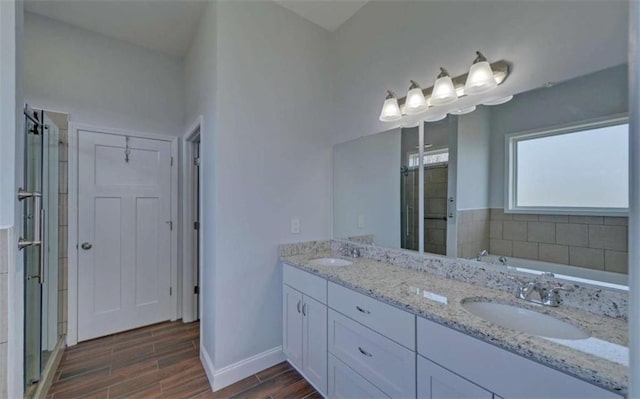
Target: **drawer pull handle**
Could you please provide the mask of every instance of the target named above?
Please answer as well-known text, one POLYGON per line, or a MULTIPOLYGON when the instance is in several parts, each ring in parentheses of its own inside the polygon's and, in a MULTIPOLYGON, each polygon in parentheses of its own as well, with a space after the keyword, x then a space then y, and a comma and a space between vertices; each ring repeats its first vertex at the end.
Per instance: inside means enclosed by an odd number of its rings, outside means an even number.
POLYGON ((368 357, 372 357, 373 355, 370 353, 366 351, 360 347, 358 347, 358 349, 360 352, 362 354, 368 357))
POLYGON ((300 299, 297 304, 297 312, 300 313, 301 313, 301 309, 300 307, 301 303, 300 299))
POLYGON ((367 310, 360 307, 356 305, 356 309, 360 312, 366 314, 370 314, 370 311, 367 310))

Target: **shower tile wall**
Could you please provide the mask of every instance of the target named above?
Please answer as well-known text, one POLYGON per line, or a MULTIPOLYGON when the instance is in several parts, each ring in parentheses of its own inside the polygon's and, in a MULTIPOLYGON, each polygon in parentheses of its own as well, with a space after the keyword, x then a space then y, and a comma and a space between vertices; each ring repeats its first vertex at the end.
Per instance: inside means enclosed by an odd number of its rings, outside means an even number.
POLYGON ((489 250, 490 245, 489 241, 490 215, 490 209, 474 209, 472 210, 461 210, 457 212, 457 226, 458 246, 457 251, 458 257, 469 258, 475 257, 483 250, 489 250))
POLYGON ((0 398, 7 398, 7 358, 8 336, 8 269, 10 261, 9 246, 9 242, 11 235, 11 229, 0 229, 0 398))
POLYGON ((58 330, 58 336, 66 336, 67 330, 68 286, 67 288, 68 265, 67 243, 68 241, 68 125, 61 123, 59 127, 59 200, 58 223, 59 242, 58 255, 59 258, 58 271, 58 330))
POLYGON ((628 218, 623 217, 544 215, 505 214, 503 209, 490 209, 489 252, 492 254, 517 257, 621 273, 628 273, 628 218))
POLYGON ((446 255, 447 201, 448 179, 448 167, 441 167, 425 168, 425 189, 424 193, 425 197, 425 220, 424 224, 425 232, 425 244, 424 248, 426 252, 446 255))

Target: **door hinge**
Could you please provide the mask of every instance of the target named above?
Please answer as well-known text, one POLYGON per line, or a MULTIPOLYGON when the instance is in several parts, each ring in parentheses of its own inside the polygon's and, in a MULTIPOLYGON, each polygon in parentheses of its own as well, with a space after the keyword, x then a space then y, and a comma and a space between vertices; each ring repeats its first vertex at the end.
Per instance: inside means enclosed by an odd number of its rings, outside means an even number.
POLYGON ((194 157, 194 165, 196 166, 200 166, 200 158, 198 157, 194 157))
POLYGON ((197 294, 195 295, 199 294, 199 286, 194 286, 194 294, 197 294))
POLYGON ((194 224, 194 228, 195 230, 199 230, 200 226, 200 223, 197 221, 195 221, 194 224))
POLYGON ((167 223, 169 225, 170 229, 171 232, 173 229, 173 222, 171 221, 167 221, 164 223, 167 223))
POLYGON ((170 296, 172 296, 172 288, 171 286, 169 290, 170 296))

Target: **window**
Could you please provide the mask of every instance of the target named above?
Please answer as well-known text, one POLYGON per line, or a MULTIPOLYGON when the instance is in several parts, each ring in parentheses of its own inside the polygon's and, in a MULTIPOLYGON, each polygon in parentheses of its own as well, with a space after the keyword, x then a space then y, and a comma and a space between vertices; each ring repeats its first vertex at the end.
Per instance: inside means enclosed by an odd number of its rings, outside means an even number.
POLYGON ((537 213, 598 214, 625 213, 628 209, 628 124, 625 118, 595 123, 543 132, 510 135, 506 137, 506 144, 508 165, 507 184, 507 211, 533 211, 537 213))
MULTIPOLYGON (((444 164, 448 163, 449 157, 449 153, 447 148, 443 149, 430 151, 425 152, 423 158, 423 164, 426 166, 430 166, 444 164)), ((409 167, 418 167, 419 153, 409 154, 409 167)))

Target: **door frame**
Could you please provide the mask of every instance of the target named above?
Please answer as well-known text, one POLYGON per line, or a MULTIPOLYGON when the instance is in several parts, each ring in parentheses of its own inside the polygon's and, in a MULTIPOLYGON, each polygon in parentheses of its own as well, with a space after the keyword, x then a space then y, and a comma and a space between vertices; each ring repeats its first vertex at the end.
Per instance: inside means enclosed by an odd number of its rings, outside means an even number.
POLYGON ((78 259, 78 229, 79 175, 78 171, 79 153, 79 131, 86 130, 106 134, 125 136, 169 142, 171 146, 170 152, 172 160, 170 183, 171 219, 174 227, 171 231, 171 286, 173 286, 171 320, 179 319, 181 313, 180 304, 181 288, 179 284, 178 245, 179 220, 178 207, 178 137, 119 129, 69 121, 68 136, 68 243, 68 285, 67 346, 78 344, 78 307, 79 283, 78 274, 79 270, 78 259))
MULTIPOLYGON (((203 118, 201 114, 188 128, 181 139, 182 153, 181 191, 182 195, 182 238, 181 242, 182 284, 182 318, 185 323, 201 319, 202 311, 201 301, 203 288, 201 278, 199 284, 199 293, 197 297, 200 302, 199 307, 196 298, 193 288, 197 282, 197 277, 193 267, 193 250, 195 243, 193 231, 193 219, 195 199, 193 195, 195 189, 194 180, 194 170, 192 161, 194 157, 193 147, 196 141, 201 141, 203 125, 203 118), (196 316, 196 309, 200 311, 196 316)), ((202 224, 198 232, 198 243, 199 259, 197 267, 199 275, 202 276, 202 224)), ((203 181, 201 171, 198 183, 200 188, 198 201, 202 212, 202 189, 203 181)), ((200 158, 202 161, 202 151, 200 151, 200 158)))

